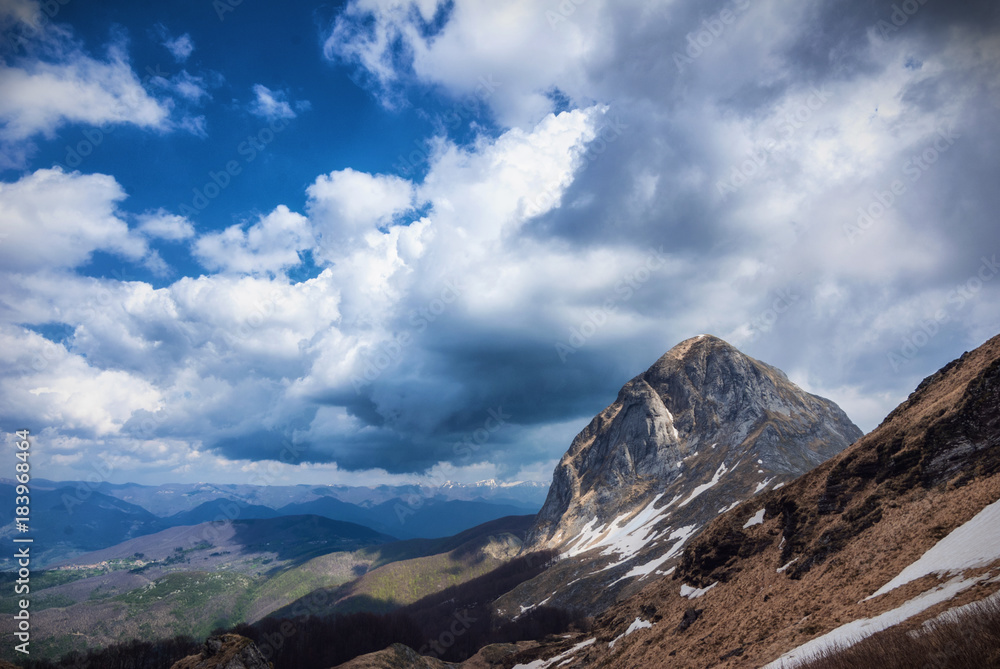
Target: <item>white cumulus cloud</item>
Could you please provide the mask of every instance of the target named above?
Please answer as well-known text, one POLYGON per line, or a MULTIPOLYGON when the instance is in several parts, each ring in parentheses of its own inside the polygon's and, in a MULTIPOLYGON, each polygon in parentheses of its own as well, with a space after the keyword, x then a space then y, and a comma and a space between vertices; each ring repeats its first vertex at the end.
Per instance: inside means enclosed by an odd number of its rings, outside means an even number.
POLYGON ((285 205, 280 206, 250 226, 233 225, 218 233, 207 234, 198 238, 194 246, 194 253, 205 266, 213 270, 243 273, 276 273, 300 263, 299 252, 313 247, 313 237, 305 217, 290 211, 285 205))
POLYGON ((140 260, 148 251, 145 239, 130 230, 127 223, 118 214, 116 207, 127 196, 114 178, 106 175, 83 175, 77 172, 67 174, 58 168, 39 170, 12 183, 0 183, 0 219, 6 236, 0 246, 0 263, 6 271, 32 272, 42 269, 74 268, 88 262, 94 251, 106 251, 133 260, 140 260))

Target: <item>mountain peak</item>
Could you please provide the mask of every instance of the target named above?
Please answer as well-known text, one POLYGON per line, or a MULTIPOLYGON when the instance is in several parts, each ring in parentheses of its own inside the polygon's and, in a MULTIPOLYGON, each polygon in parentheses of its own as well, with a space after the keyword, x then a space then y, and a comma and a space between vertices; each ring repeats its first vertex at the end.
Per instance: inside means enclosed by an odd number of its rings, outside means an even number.
MULTIPOLYGON (((787 474, 801 474, 849 445, 862 434, 834 403, 802 391, 779 370, 746 355, 716 336, 705 334, 684 340, 659 358, 651 367, 625 384, 614 403, 602 412, 575 438, 555 473, 553 489, 566 482, 582 498, 593 492, 606 501, 612 491, 626 491, 628 497, 643 495, 682 476, 685 460, 704 448, 716 449, 722 460, 713 466, 712 472, 729 459, 728 467, 752 450, 763 467, 787 474)), ((563 490, 551 493, 539 517, 552 521, 571 504, 563 490)))
POLYGON ((728 342, 711 334, 702 334, 685 340, 676 345, 660 357, 646 372, 643 377, 659 373, 675 373, 687 365, 708 366, 714 362, 714 369, 726 368, 729 372, 741 375, 752 367, 757 367, 769 376, 774 375, 781 379, 787 380, 785 374, 776 368, 750 357, 728 342))
POLYGON ((663 357, 670 357, 679 358, 693 350, 710 350, 716 348, 726 348, 734 351, 738 350, 727 342, 717 336, 710 334, 700 334, 682 341, 665 353, 663 357))
MULTIPOLYGON (((822 666, 912 666, 944 647, 953 666, 996 666, 995 643, 988 642, 989 608, 974 605, 996 600, 995 574, 1000 570, 1000 542, 996 530, 1000 512, 1000 334, 931 375, 874 430, 834 457, 779 490, 771 489, 717 517, 686 544, 674 571, 602 613, 585 636, 615 643, 596 643, 586 652, 586 666, 657 667, 665 656, 676 666, 813 667, 812 658, 827 656, 822 666), (651 631, 633 635, 633 621, 652 618, 651 631), (877 632, 882 638, 865 643, 862 639, 877 632), (852 650, 839 655, 834 649, 848 647, 852 650)), ((579 644, 581 636, 558 639, 560 653, 579 644)), ((567 652, 560 661, 581 664, 567 652)))
MULTIPOLYGON (((679 551, 683 543, 728 506, 796 478, 845 448, 863 434, 833 402, 804 392, 777 369, 747 356, 720 338, 706 334, 682 341, 622 388, 613 404, 600 413, 578 434, 556 468, 548 496, 526 543, 529 549, 557 549, 567 556, 589 555, 603 564, 593 566, 607 577, 629 581, 634 574, 627 567, 615 568, 641 556, 660 566, 666 553, 679 551)), ((611 582, 585 585, 581 591, 609 593, 611 582)), ((557 604, 579 609, 598 608, 595 602, 564 601, 557 604)))

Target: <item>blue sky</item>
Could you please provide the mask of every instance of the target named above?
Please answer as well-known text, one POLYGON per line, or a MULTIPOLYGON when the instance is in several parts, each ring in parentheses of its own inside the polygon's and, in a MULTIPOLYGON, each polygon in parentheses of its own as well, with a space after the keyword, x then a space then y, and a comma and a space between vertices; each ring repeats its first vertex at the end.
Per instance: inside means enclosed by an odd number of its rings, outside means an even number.
POLYGON ((350 0, 344 4, 220 2, 150 3, 0 0, 0 428, 33 430, 38 476, 147 482, 213 480, 336 483, 548 478, 556 461, 591 417, 613 401, 620 386, 681 340, 707 331, 784 370, 800 386, 837 401, 864 430, 872 429, 924 376, 1000 331, 999 207, 1000 41, 996 3, 789 2, 610 0, 472 2, 350 0))
MULTIPOLYGON (((95 125, 66 118, 53 137, 33 137, 30 161, 14 167, 59 165, 66 170, 113 175, 128 195, 126 208, 136 212, 163 209, 187 217, 200 230, 221 229, 284 204, 300 211, 305 202, 305 188, 321 173, 348 168, 371 173, 399 172, 401 166, 419 175, 426 165, 409 161, 425 150, 425 141, 440 125, 440 118, 460 101, 418 91, 411 103, 388 110, 359 84, 355 71, 323 57, 324 35, 339 10, 338 6, 183 3, 171 7, 129 3, 69 3, 43 8, 43 15, 72 32, 61 48, 77 48, 82 54, 103 62, 112 48, 120 51, 149 97, 170 108, 169 122, 154 130, 112 121, 95 125), (235 160, 240 173, 225 179, 226 165, 235 160)), ((203 269, 181 245, 165 245, 157 251, 170 257, 172 270, 159 275, 137 266, 123 267, 119 259, 99 253, 80 272, 96 276, 113 276, 115 272, 163 286, 179 275, 193 275, 203 269)), ((18 47, 7 53, 10 63, 30 61, 24 53, 39 41, 21 42, 32 33, 15 25, 9 31, 18 47)), ((465 114, 485 129, 492 127, 488 108, 478 106, 465 114)), ((468 127, 448 127, 456 141, 468 139, 468 127)), ((314 268, 303 268, 300 277, 314 268)))

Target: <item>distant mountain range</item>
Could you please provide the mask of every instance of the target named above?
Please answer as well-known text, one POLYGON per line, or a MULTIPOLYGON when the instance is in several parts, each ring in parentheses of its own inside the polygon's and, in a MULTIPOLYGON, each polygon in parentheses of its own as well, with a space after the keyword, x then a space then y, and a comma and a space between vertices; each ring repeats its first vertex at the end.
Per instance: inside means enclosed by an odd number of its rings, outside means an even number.
MULTIPOLYGON (((78 488, 64 484, 52 484, 46 488, 46 482, 32 481, 32 498, 31 537, 35 540, 33 565, 39 567, 75 554, 101 549, 136 537, 156 532, 169 527, 169 523, 139 506, 99 492, 88 492, 86 496, 79 494, 78 488)), ((0 536, 7 538, 15 534, 13 506, 0 506, 0 536)), ((15 487, 8 483, 0 483, 0 497, 13 499, 15 487)), ((0 568, 6 571, 13 567, 13 559, 3 555, 0 559, 0 568)))
MULTIPOLYGON (((548 482, 498 482, 492 479, 466 484, 445 481, 441 485, 359 486, 327 485, 281 485, 265 486, 245 484, 222 484, 208 483, 145 485, 132 483, 118 484, 103 482, 96 484, 74 481, 56 482, 33 478, 34 483, 47 488, 62 487, 73 487, 86 493, 91 491, 114 497, 141 507, 158 517, 167 517, 193 509, 204 503, 219 499, 229 499, 245 504, 279 509, 290 504, 300 504, 324 498, 329 498, 364 507, 372 506, 399 499, 439 499, 451 501, 484 501, 515 506, 536 511, 544 502, 549 486, 548 482)), ((0 479, 3 484, 12 481, 0 479)))
MULTIPOLYGON (((441 486, 381 486, 373 488, 338 486, 273 486, 194 484, 169 484, 161 486, 76 482, 55 482, 35 478, 32 485, 34 514, 31 531, 38 548, 36 566, 42 566, 172 527, 215 521, 277 518, 281 516, 310 515, 359 524, 398 539, 446 537, 497 518, 536 512, 548 487, 527 481, 503 485, 491 480, 472 484, 447 483, 441 486)), ((13 507, 0 507, 0 538, 15 534, 13 507)), ((11 481, 0 479, 0 494, 13 498, 14 488, 11 481)), ((0 570, 10 569, 13 563, 8 556, 0 557, 0 570)))

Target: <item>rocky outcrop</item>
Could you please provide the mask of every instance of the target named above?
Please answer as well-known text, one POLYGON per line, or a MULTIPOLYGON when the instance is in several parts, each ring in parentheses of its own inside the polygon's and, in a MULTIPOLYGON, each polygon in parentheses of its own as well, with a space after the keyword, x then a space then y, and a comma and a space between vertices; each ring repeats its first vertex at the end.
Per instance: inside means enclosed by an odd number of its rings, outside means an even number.
POLYGON ((173 664, 170 669, 273 669, 273 664, 267 661, 261 652, 251 640, 239 635, 231 634, 211 637, 205 641, 204 648, 200 654, 189 656, 173 664))
POLYGON ((551 605, 597 613, 621 595, 641 587, 643 580, 671 569, 685 542, 724 510, 761 492, 785 484, 843 450, 863 434, 834 402, 802 391, 779 370, 747 356, 717 337, 703 335, 681 342, 621 389, 615 402, 599 414, 577 436, 555 470, 549 494, 526 541, 526 550, 556 549, 567 559, 499 601, 501 610, 512 616, 545 600, 551 605))
POLYGON ((337 669, 452 669, 459 665, 444 662, 435 658, 420 655, 414 650, 403 644, 394 644, 383 650, 361 656, 337 667, 337 669))
POLYGON ((530 654, 530 649, 538 647, 538 643, 533 641, 523 641, 516 643, 500 643, 484 646, 473 656, 461 663, 449 663, 430 656, 422 656, 408 646, 401 644, 394 644, 384 650, 360 656, 339 666, 334 669, 493 669, 497 667, 510 667, 515 663, 514 659, 521 654, 530 654))
POLYGON ((717 337, 703 335, 682 342, 622 388, 615 402, 603 411, 576 437, 555 471, 548 497, 528 538, 529 548, 558 548, 567 545, 594 516, 601 524, 647 502, 654 495, 684 477, 689 488, 701 482, 694 457, 715 455, 710 466, 701 468, 712 477, 720 464, 729 462, 728 473, 741 461, 748 470, 762 470, 754 482, 789 480, 809 470, 844 449, 863 434, 834 402, 802 391, 779 370, 747 356, 717 337))

